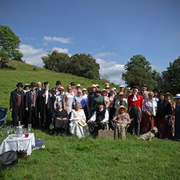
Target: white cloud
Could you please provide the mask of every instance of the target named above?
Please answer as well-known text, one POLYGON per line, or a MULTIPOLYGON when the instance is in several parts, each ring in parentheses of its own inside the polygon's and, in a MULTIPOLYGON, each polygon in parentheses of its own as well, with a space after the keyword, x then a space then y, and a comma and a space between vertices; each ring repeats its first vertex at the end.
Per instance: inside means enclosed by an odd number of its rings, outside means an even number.
POLYGON ((42 53, 43 51, 43 49, 42 48, 38 49, 33 48, 31 45, 21 44, 20 45, 20 52, 22 52, 24 56, 34 55, 35 54, 42 53))
POLYGON ((65 49, 61 48, 55 47, 51 50, 54 51, 55 50, 60 53, 64 53, 68 54, 68 49, 64 48, 65 49))
POLYGON ((115 53, 111 52, 112 53, 108 52, 106 53, 99 53, 96 55, 94 56, 97 58, 103 57, 111 55, 117 55, 115 53))
POLYGON ((57 41, 63 43, 73 43, 69 40, 72 40, 69 38, 55 37, 50 37, 52 36, 47 37, 49 36, 44 36, 44 40, 51 41, 57 41))
POLYGON ((35 40, 35 38, 30 37, 26 37, 25 40, 35 40))
POLYGON ((97 58, 96 61, 100 66, 100 73, 102 76, 106 74, 110 79, 110 81, 116 84, 120 85, 122 85, 120 84, 125 85, 125 83, 122 79, 122 73, 125 72, 124 65, 120 64, 116 64, 118 63, 115 61, 106 61, 103 59, 97 58))
POLYGON ((47 46, 48 44, 47 43, 43 43, 43 45, 47 46))

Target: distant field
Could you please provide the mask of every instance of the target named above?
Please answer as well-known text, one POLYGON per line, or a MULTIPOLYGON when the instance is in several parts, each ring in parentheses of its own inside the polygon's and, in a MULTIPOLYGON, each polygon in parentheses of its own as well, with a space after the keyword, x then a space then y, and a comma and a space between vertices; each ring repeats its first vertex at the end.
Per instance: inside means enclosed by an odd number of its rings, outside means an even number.
MULTIPOLYGON (((90 137, 79 139, 70 136, 68 137, 55 137, 40 131, 41 130, 32 130, 37 138, 46 139, 44 143, 47 149, 40 149, 32 152, 28 159, 19 161, 17 168, 7 171, 0 172, 0 179, 5 180, 37 180, 57 180, 62 179, 73 180, 80 179, 84 180, 89 179, 98 180, 105 179, 114 180, 129 179, 143 179, 147 180, 156 179, 161 180, 176 179, 180 179, 180 142, 167 140, 162 140, 155 138, 150 142, 136 140, 136 136, 132 136, 127 132, 127 139, 123 141, 119 139, 113 140, 108 140, 101 138, 94 139, 90 137)), ((63 87, 66 87, 72 81, 79 83, 84 87, 89 87, 93 83, 97 83, 103 86, 100 82, 67 74, 57 73, 39 68, 19 62, 11 61, 8 68, 0 70, 0 93, 1 97, 0 102, 0 107, 5 107, 9 108, 9 104, 10 92, 16 88, 17 82, 28 83, 40 81, 42 82, 49 81, 50 88, 54 87, 57 80, 61 80, 63 87)), ((8 109, 8 123, 11 123, 11 115, 8 109)), ((5 137, 0 137, 1 142, 5 137)))

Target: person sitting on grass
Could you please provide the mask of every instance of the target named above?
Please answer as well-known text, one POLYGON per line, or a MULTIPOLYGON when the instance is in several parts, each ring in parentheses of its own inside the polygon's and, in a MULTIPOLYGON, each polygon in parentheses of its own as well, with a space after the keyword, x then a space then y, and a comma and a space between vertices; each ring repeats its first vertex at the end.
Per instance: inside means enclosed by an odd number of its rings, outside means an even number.
POLYGON ((94 128, 95 125, 97 127, 98 125, 98 129, 100 129, 104 130, 105 128, 106 122, 108 122, 109 118, 109 114, 107 109, 104 109, 104 103, 100 102, 98 104, 98 110, 94 112, 93 116, 87 121, 89 128, 90 133, 94 133, 95 129, 94 130, 95 126, 94 128))
POLYGON ((117 109, 118 115, 113 118, 113 120, 116 124, 115 133, 115 137, 122 138, 123 140, 126 139, 126 128, 127 124, 131 123, 130 122, 130 118, 128 113, 126 113, 127 109, 127 108, 122 105, 117 109))
POLYGON ((57 137, 58 133, 64 134, 62 135, 68 135, 69 125, 68 114, 66 110, 62 109, 62 104, 60 101, 58 104, 58 109, 54 111, 53 115, 54 119, 54 135, 56 135, 57 137))

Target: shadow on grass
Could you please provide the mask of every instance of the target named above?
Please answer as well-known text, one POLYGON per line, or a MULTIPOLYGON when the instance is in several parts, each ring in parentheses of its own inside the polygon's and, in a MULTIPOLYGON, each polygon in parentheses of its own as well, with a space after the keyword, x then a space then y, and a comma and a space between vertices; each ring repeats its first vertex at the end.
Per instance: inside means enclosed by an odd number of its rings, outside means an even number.
POLYGON ((11 70, 15 70, 17 69, 11 66, 6 65, 8 64, 4 64, 2 68, 3 69, 11 70))

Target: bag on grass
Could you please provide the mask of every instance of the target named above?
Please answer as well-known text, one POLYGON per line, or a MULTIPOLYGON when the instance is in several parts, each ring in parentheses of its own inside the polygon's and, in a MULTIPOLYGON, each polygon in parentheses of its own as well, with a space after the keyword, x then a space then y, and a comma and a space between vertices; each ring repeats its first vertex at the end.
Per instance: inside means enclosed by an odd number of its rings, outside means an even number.
POLYGON ((1 163, 0 168, 1 166, 0 171, 3 170, 8 170, 17 166, 18 160, 18 159, 17 155, 15 151, 8 151, 0 155, 0 161, 1 163))

